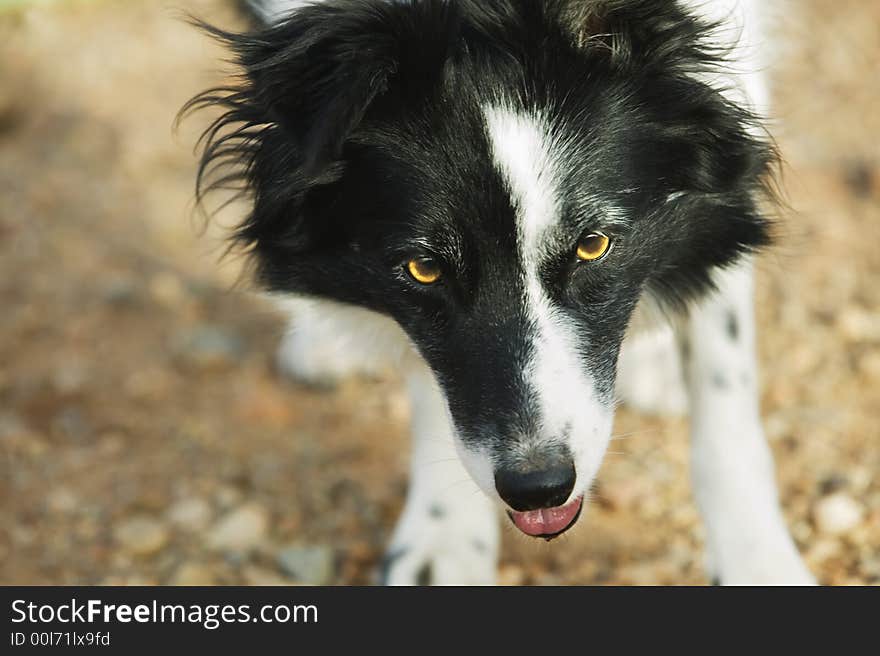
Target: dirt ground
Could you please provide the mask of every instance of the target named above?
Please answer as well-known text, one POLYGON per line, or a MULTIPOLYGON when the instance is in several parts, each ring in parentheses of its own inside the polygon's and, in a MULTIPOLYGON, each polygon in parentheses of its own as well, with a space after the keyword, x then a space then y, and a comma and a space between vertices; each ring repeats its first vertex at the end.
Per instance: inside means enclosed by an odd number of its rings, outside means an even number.
MULTIPOLYGON (((180 7, 230 27, 241 23, 227 3, 207 0, 86 0, 51 3, 0 13, 0 584, 161 584, 370 583, 402 503, 407 483, 407 405, 395 381, 351 381, 330 394, 299 388, 278 378, 271 358, 284 324, 275 312, 235 283, 239 265, 232 259, 218 265, 222 230, 200 236, 191 217, 194 168, 193 145, 208 116, 196 117, 172 135, 174 113, 190 96, 222 79, 219 48, 180 19, 180 7)), ((880 584, 880 140, 880 3, 860 0, 797 0, 780 31, 788 43, 775 62, 776 134, 788 165, 784 181, 792 209, 784 211, 781 243, 760 262, 759 311, 763 406, 787 520, 811 568, 823 584, 880 584)), ((706 583, 702 560, 703 531, 688 486, 687 421, 639 416, 624 409, 616 422, 617 440, 601 471, 595 497, 576 530, 548 546, 504 530, 502 582, 531 584, 706 583)), ((240 209, 225 212, 228 224, 240 209)))

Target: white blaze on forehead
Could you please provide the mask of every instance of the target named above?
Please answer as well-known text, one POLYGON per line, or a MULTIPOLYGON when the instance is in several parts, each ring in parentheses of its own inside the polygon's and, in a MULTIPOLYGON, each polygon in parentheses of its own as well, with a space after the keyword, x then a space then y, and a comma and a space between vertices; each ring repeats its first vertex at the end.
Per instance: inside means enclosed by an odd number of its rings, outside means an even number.
POLYGON ((550 150, 550 135, 545 122, 538 116, 530 116, 503 108, 489 106, 484 108, 495 164, 506 179, 518 214, 519 223, 518 228, 523 245, 530 249, 537 247, 542 231, 556 222, 558 215, 557 185, 554 163, 550 150))
POLYGON ((550 124, 538 114, 530 114, 505 107, 485 106, 484 112, 494 162, 509 190, 516 213, 519 256, 524 271, 525 307, 534 329, 532 337, 532 355, 523 372, 524 383, 538 396, 541 411, 539 435, 526 436, 528 441, 566 443, 575 458, 579 484, 574 493, 582 492, 597 470, 608 442, 611 428, 611 410, 597 398, 594 381, 585 370, 581 352, 582 344, 574 323, 552 301, 541 283, 539 273, 547 230, 558 223, 560 215, 559 187, 561 162, 565 159, 563 141, 553 135, 550 124))

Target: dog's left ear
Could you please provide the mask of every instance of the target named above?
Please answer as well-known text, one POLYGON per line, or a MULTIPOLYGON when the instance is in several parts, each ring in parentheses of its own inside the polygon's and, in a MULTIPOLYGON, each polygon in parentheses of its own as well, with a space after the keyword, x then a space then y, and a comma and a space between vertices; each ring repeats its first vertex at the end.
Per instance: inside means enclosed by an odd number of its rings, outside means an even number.
POLYGON ((362 121, 373 102, 395 82, 425 84, 425 78, 442 69, 450 39, 452 18, 448 3, 433 0, 399 3, 359 2, 355 0, 330 0, 324 3, 303 6, 280 25, 255 33, 227 37, 247 78, 252 109, 264 112, 263 121, 276 125, 294 140, 305 175, 315 175, 339 157, 343 145, 362 121), (420 70, 411 72, 412 62, 419 62, 420 70))
POLYGON ((749 111, 727 100, 721 92, 702 80, 716 78, 728 68, 727 58, 735 47, 723 33, 722 26, 705 21, 671 0, 594 0, 588 3, 566 0, 579 45, 597 57, 604 58, 612 70, 637 86, 639 103, 652 108, 657 130, 661 133, 662 151, 678 163, 670 172, 679 171, 681 179, 673 181, 682 190, 717 194, 761 185, 776 155, 766 140, 757 136, 761 131, 759 122, 749 111))
POLYGON ((448 0, 329 0, 299 7, 282 23, 253 32, 231 33, 197 22, 230 50, 241 72, 230 85, 200 93, 185 106, 181 114, 205 108, 224 111, 201 137, 202 154, 197 183, 197 199, 200 203, 210 191, 232 191, 250 198, 252 209, 233 234, 235 244, 256 256, 255 261, 262 266, 267 251, 274 249, 302 250, 327 225, 314 225, 304 208, 310 193, 337 180, 344 172, 345 145, 356 138, 359 129, 367 129, 371 110, 386 99, 391 107, 424 100, 441 78, 458 32, 459 18, 448 0))
MULTIPOLYGON (((237 182, 255 183, 254 167, 261 168, 273 153, 300 186, 320 178, 340 156, 345 143, 358 128, 374 102, 394 86, 413 93, 436 80, 441 73, 458 25, 450 4, 444 0, 402 0, 398 2, 366 2, 355 0, 328 0, 322 3, 308 4, 293 12, 284 22, 250 33, 230 33, 203 23, 196 23, 231 49, 241 72, 237 86, 209 90, 193 99, 183 111, 215 106, 227 111, 206 133, 202 173, 207 173, 211 165, 244 164, 237 182)), ((262 169, 261 175, 276 173, 262 169)))
POLYGON ((673 0, 595 0, 588 2, 566 1, 572 9, 578 46, 606 64, 610 72, 629 82, 634 96, 645 111, 643 122, 642 164, 654 171, 654 178, 662 181, 665 198, 658 198, 653 210, 654 221, 664 221, 677 236, 675 247, 661 251, 665 257, 652 283, 655 296, 678 308, 712 287, 711 270, 730 265, 743 255, 757 250, 771 242, 771 223, 764 214, 761 201, 770 191, 777 156, 771 140, 764 135, 759 119, 708 82, 726 70, 730 49, 718 32, 720 26, 705 22, 673 0))

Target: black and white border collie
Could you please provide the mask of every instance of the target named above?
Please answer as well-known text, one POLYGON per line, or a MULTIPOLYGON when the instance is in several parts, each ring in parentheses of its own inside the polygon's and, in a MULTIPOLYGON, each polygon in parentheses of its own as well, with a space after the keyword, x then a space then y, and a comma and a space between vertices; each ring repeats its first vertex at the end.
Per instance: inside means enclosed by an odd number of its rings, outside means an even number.
POLYGON ((493 582, 499 539, 496 511, 501 508, 524 534, 549 540, 573 527, 608 446, 617 398, 648 407, 674 395, 682 372, 692 421, 694 488, 707 529, 709 576, 723 583, 807 583, 811 581, 783 521, 759 415, 750 255, 770 241, 770 224, 762 213, 775 156, 758 120, 767 103, 759 56, 761 0, 328 0, 321 2, 250 0, 263 24, 243 35, 207 28, 227 44, 242 72, 237 86, 207 91, 189 105, 225 110, 206 134, 199 192, 241 183, 252 208, 234 236, 250 252, 260 283, 296 316, 280 353, 286 368, 302 379, 321 380, 395 361, 409 383, 414 444, 409 496, 384 563, 384 582, 458 584, 493 582), (637 308, 658 308, 673 327, 645 339, 631 335, 637 308))

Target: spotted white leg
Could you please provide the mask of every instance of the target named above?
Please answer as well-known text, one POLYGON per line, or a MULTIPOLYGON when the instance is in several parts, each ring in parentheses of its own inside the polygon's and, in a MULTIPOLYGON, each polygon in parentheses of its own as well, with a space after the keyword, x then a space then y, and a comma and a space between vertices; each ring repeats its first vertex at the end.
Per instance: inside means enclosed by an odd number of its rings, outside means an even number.
POLYGON ((473 585, 494 584, 496 576, 499 538, 498 518, 491 501, 479 489, 463 467, 455 448, 448 410, 432 373, 423 365, 416 365, 408 377, 408 387, 412 405, 412 423, 413 445, 410 486, 405 507, 394 533, 383 566, 382 581, 390 585, 473 585))
POLYGON ((771 454, 765 439, 760 419, 755 348, 753 277, 751 263, 746 263, 717 274, 718 291, 693 309, 688 319, 680 328, 683 362, 691 409, 692 457, 692 477, 696 499, 706 526, 708 564, 712 578, 724 584, 806 584, 814 582, 799 555, 787 528, 779 506, 771 454))

